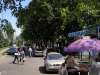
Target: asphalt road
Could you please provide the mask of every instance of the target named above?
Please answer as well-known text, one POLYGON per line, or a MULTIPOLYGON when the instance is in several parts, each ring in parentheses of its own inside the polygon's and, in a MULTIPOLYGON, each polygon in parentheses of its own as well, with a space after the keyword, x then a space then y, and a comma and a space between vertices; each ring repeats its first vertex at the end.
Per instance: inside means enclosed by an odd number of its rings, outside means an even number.
POLYGON ((0 75, 59 75, 56 73, 45 73, 43 66, 43 58, 41 57, 35 57, 31 58, 27 57, 26 61, 23 65, 22 63, 18 64, 12 64, 13 58, 12 56, 4 55, 5 56, 1 56, 0 59, 0 75))

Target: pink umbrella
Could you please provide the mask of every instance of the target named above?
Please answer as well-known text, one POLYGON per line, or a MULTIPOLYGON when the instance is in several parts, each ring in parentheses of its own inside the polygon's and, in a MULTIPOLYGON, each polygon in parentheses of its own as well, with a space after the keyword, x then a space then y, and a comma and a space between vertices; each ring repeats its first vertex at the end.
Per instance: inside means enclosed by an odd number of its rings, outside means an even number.
POLYGON ((69 45, 64 51, 67 52, 81 52, 85 50, 90 51, 91 50, 100 51, 100 40, 95 39, 91 39, 87 38, 89 39, 81 39, 77 40, 69 45))

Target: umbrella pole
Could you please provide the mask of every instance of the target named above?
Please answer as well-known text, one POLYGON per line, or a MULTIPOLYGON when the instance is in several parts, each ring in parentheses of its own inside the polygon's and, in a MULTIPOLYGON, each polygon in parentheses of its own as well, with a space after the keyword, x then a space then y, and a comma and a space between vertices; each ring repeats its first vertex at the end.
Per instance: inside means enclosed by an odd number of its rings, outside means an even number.
POLYGON ((89 63, 91 62, 90 58, 91 60, 91 54, 89 49, 89 63))
POLYGON ((80 58, 82 61, 82 52, 80 52, 80 58))
POLYGON ((91 56, 90 50, 89 53, 89 60, 91 56))

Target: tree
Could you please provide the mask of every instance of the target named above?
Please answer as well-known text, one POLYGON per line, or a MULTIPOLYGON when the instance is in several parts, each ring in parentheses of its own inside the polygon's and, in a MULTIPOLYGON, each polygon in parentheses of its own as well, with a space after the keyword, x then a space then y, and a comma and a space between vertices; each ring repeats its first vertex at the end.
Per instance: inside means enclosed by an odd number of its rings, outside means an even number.
POLYGON ((22 8, 22 6, 21 2, 25 0, 0 0, 0 13, 5 10, 8 9, 12 10, 13 13, 19 9, 20 8, 22 8))
POLYGON ((100 12, 99 7, 100 1, 96 0, 78 0, 51 0, 32 0, 28 7, 19 9, 18 11, 14 13, 18 20, 17 25, 22 28, 23 32, 22 34, 24 39, 27 40, 34 40, 32 41, 42 40, 56 42, 56 40, 58 40, 60 36, 67 37, 67 34, 70 32, 81 30, 85 26, 91 25, 96 26, 94 25, 100 22, 100 19, 96 19, 98 18, 96 16, 100 15, 99 12, 100 12), (27 32, 27 36, 26 34, 27 32))
MULTIPOLYGON (((4 20, 0 19, 0 47, 3 47, 5 45, 9 45, 6 43, 10 42, 11 44, 11 40, 13 39, 14 32, 14 28, 13 30, 11 23, 6 20, 4 20), (4 35, 3 37, 3 32, 7 33, 8 39, 5 39, 4 35)), ((8 9, 12 10, 12 14, 13 13, 19 9, 20 8, 22 8, 21 2, 25 0, 0 0, 0 13, 6 10, 7 9, 8 9)))
POLYGON ((15 30, 13 28, 11 24, 8 20, 4 19, 1 21, 1 27, 4 32, 6 32, 7 38, 8 39, 10 44, 13 42, 14 34, 15 30))

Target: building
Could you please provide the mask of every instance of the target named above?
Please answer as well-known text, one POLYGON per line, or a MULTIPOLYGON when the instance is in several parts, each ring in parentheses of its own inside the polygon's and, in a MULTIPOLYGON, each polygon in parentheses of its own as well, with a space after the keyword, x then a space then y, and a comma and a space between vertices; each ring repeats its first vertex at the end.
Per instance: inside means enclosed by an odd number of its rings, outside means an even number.
POLYGON ((0 29, 0 37, 6 39, 8 39, 7 33, 3 30, 2 29, 1 27, 0 29))

